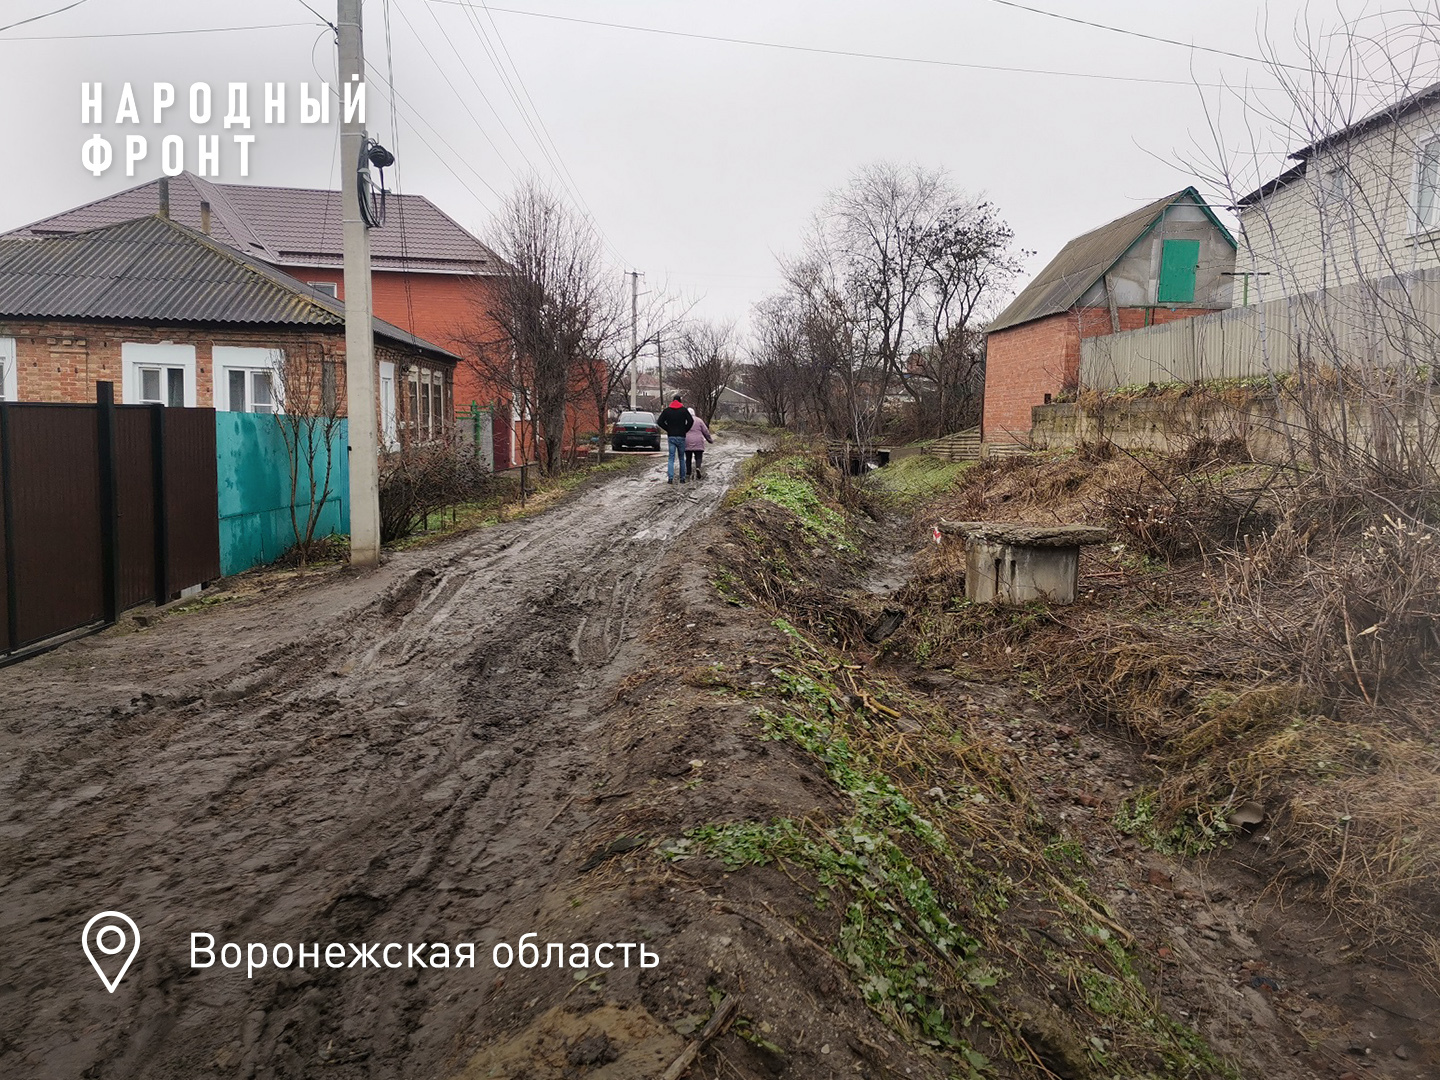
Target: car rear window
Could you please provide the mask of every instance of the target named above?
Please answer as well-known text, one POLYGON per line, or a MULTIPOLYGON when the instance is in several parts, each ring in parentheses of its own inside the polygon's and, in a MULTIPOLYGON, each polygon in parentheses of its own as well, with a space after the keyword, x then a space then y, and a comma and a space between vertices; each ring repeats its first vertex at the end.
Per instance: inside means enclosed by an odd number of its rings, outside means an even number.
POLYGON ((619 417, 617 423, 621 424, 638 425, 652 425, 656 422, 654 414, 647 412, 622 412, 619 417))

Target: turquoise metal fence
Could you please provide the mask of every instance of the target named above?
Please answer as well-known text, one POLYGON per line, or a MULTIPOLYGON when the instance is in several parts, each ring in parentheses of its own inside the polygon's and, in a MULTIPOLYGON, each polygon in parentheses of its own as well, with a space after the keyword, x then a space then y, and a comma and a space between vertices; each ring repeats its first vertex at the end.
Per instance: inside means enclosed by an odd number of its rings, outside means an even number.
MULTIPOLYGON (((227 576, 277 559, 296 544, 291 517, 290 458, 277 417, 266 414, 216 412, 216 443, 221 572, 227 576)), ((323 500, 316 537, 349 531, 349 501, 346 421, 340 421, 331 436, 329 497, 323 500)), ((296 493, 296 514, 303 528, 310 505, 309 472, 302 466, 296 493)), ((322 449, 316 456, 317 486, 323 486, 326 455, 322 449)))

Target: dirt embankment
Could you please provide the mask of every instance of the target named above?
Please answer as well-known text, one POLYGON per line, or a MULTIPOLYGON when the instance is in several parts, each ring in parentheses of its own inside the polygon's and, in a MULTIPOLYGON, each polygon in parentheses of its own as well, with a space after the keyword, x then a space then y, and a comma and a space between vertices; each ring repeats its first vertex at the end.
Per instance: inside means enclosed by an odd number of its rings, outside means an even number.
POLYGON ((952 588, 890 515, 803 458, 741 468, 749 448, 720 447, 707 482, 680 490, 646 477, 610 480, 539 517, 398 556, 376 575, 346 575, 92 639, 6 672, 0 768, 5 974, 0 983, 0 1075, 27 1077, 637 1078, 663 1075, 728 996, 739 1013, 697 1056, 691 1077, 1194 1076, 1429 1076, 1429 998, 1405 975, 1352 952, 1309 911, 1277 913, 1240 867, 1160 854, 1114 828, 1114 811, 1160 769, 1129 738, 1047 700, 1017 656, 1007 673, 966 661, 954 619, 925 597, 952 588), (187 967, 192 930, 239 942, 478 942, 478 967, 235 972, 187 967), (490 946, 534 931, 541 942, 644 942, 661 956, 659 967, 493 969, 490 946), (105 993, 74 940, 88 915, 108 907, 134 916, 145 936, 140 958, 114 996, 105 993))

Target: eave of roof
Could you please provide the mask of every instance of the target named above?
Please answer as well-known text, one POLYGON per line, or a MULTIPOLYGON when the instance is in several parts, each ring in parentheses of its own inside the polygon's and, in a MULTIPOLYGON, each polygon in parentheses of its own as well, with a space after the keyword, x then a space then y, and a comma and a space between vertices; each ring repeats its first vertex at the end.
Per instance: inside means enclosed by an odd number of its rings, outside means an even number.
POLYGON ((1265 198, 1304 177, 1309 159, 1332 146, 1375 129, 1387 123, 1397 122, 1406 116, 1440 99, 1440 82, 1409 95, 1362 118, 1314 141, 1287 155, 1287 160, 1295 160, 1297 164, 1286 169, 1273 179, 1236 201, 1235 208, 1242 209, 1255 205, 1265 198))
POLYGON ((1172 206, 1187 198, 1200 208, 1232 248, 1237 247, 1235 239, 1195 188, 1191 186, 1140 208, 1069 241, 987 328, 988 332, 994 333, 1069 310, 1096 282, 1100 280, 1138 243, 1146 237, 1172 206))
MULTIPOLYGON (((215 325, 222 324, 340 329, 345 323, 344 304, 256 258, 173 220, 154 215, 97 229, 54 236, 0 238, 0 318, 215 325)), ((452 363, 460 357, 384 320, 373 319, 374 332, 381 337, 452 363)))

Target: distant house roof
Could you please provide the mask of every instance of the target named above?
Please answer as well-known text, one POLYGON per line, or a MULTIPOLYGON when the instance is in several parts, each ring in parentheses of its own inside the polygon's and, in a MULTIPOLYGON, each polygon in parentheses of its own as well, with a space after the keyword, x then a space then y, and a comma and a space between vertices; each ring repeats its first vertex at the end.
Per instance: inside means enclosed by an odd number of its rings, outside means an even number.
POLYGON ((1440 81, 1405 97, 1290 153, 1287 158, 1298 162, 1262 186, 1237 200, 1236 208, 1241 209, 1255 204, 1271 194, 1301 179, 1306 175, 1308 162, 1313 155, 1339 143, 1398 120, 1440 99, 1440 81))
POLYGON ((1193 186, 1146 205, 1101 227, 1069 241, 1012 302, 987 328, 991 333, 1068 310, 1125 255, 1130 248, 1150 231, 1166 210, 1183 199, 1189 199, 1202 208, 1232 246, 1236 243, 1193 186))
MULTIPOLYGON (((200 229, 202 201, 210 203, 210 235, 239 250, 280 267, 343 267, 343 221, 340 192, 321 189, 291 188, 214 183, 186 172, 169 179, 169 212, 172 219, 200 229)), ((385 225, 370 231, 372 264, 376 269, 481 274, 498 274, 504 265, 497 255, 422 195, 389 194, 385 225)), ((155 214, 159 209, 160 180, 155 180, 27 225, 6 236, 50 236, 85 231, 155 214)))
MULTIPOLYGON (((64 236, 32 237, 11 235, 0 238, 0 318, 64 319, 121 322, 251 325, 336 328, 345 326, 343 302, 187 226, 155 215, 64 236)), ((454 362, 459 357, 384 320, 374 319, 374 332, 379 337, 454 362)))

